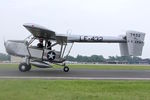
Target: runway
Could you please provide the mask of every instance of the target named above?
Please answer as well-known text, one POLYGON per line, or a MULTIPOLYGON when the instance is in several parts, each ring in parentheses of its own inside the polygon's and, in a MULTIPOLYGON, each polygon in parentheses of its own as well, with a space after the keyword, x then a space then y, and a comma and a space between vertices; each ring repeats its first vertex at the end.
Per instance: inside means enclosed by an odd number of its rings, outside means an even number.
POLYGON ((62 69, 32 69, 31 71, 27 72, 19 72, 18 69, 12 69, 6 68, 8 69, 0 69, 0 79, 80 79, 97 80, 150 80, 150 70, 100 70, 82 69, 70 69, 69 73, 68 71, 67 73, 62 71, 62 69))

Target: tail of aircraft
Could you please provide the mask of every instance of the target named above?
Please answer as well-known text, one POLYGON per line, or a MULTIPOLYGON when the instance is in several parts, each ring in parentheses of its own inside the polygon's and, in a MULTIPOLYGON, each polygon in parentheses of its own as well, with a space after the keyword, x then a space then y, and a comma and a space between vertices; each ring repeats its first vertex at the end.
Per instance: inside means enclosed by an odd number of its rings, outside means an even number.
POLYGON ((123 37, 126 38, 127 42, 128 43, 119 43, 120 47, 121 56, 141 56, 142 54, 142 52, 144 44, 145 33, 134 31, 127 31, 126 34, 127 35, 123 37))

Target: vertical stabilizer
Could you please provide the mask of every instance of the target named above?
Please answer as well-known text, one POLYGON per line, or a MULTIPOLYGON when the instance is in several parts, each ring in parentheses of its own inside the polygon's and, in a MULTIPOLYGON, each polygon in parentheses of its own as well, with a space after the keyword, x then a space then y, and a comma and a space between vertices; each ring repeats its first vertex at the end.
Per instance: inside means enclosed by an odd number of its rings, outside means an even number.
POLYGON ((145 33, 134 31, 127 31, 126 34, 127 35, 123 37, 125 38, 127 42, 125 43, 119 43, 120 48, 121 56, 141 56, 142 54, 142 52, 144 44, 145 33))
POLYGON ((133 31, 129 31, 126 33, 127 43, 129 55, 134 56, 141 56, 142 54, 142 52, 144 44, 145 33, 133 31))

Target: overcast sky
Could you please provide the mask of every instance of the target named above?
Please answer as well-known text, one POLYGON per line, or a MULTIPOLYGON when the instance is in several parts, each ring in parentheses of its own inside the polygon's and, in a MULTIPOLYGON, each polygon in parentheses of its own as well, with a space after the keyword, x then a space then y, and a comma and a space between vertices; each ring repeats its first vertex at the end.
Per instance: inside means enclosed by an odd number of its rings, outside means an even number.
MULTIPOLYGON (((46 27, 58 33, 66 34, 68 30, 72 30, 72 34, 93 35, 116 36, 123 34, 128 30, 134 30, 143 32, 147 33, 146 35, 142 58, 150 58, 150 44, 149 46, 150 40, 150 0, 2 0, 0 3, 0 52, 6 53, 3 44, 3 39, 7 40, 10 39, 20 40, 24 38, 31 34, 22 26, 25 23, 35 23, 46 27)), ((104 55, 104 57, 120 55, 119 44, 111 44, 105 43, 107 44, 75 44, 72 50, 70 55, 76 56, 77 54, 84 55, 90 56, 91 54, 104 55)))

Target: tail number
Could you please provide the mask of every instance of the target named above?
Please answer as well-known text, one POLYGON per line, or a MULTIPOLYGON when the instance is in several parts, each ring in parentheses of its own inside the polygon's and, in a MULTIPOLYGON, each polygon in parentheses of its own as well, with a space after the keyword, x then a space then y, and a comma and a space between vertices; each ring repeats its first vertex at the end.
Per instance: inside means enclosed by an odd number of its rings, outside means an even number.
POLYGON ((84 36, 82 39, 85 41, 102 41, 103 39, 103 37, 99 36, 84 36))

